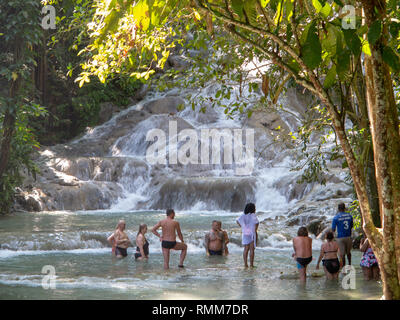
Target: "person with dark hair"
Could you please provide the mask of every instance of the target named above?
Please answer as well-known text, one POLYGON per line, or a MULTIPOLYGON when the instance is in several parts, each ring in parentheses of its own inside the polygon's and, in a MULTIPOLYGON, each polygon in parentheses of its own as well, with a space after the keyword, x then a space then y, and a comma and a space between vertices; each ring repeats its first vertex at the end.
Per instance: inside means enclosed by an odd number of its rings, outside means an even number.
POLYGON ((244 211, 245 214, 251 213, 255 213, 255 204, 253 203, 250 203, 246 204, 244 211))
POLYGON ((225 255, 225 241, 223 232, 219 230, 219 226, 218 221, 214 220, 212 223, 212 229, 205 236, 205 244, 206 252, 207 256, 214 255, 218 255, 222 256, 225 255))
POLYGON ((255 213, 255 205, 252 203, 248 203, 245 207, 244 213, 236 220, 237 224, 242 228, 242 245, 244 245, 244 249, 243 256, 245 268, 249 267, 248 266, 248 254, 250 250, 250 267, 253 268, 254 266, 255 249, 257 242, 257 232, 259 224, 259 221, 255 213))
POLYGON ((164 260, 164 269, 169 269, 170 250, 181 250, 180 261, 178 267, 182 268, 184 267, 183 263, 186 256, 187 250, 187 246, 184 242, 179 222, 174 221, 175 213, 173 209, 167 209, 166 212, 167 218, 160 221, 153 227, 152 231, 156 236, 160 238, 164 260), (161 227, 162 229, 162 236, 156 231, 161 227), (176 233, 181 241, 182 242, 176 242, 176 233))
POLYGON ((142 224, 139 226, 139 230, 136 239, 136 244, 137 246, 135 256, 135 260, 141 260, 148 259, 149 251, 149 244, 145 236, 145 235, 147 231, 147 226, 146 224, 142 224))
POLYGON ((378 280, 380 276, 380 271, 377 259, 369 243, 368 239, 364 235, 360 243, 360 249, 363 253, 363 255, 361 259, 360 265, 362 268, 365 280, 371 280, 373 279, 378 280))
POLYGON ((127 256, 127 249, 130 245, 131 243, 128 236, 125 232, 126 224, 124 220, 120 220, 117 225, 115 232, 109 237, 107 239, 110 243, 112 246, 112 253, 118 258, 123 258, 127 256))
POLYGON ((328 231, 325 236, 327 241, 321 245, 321 249, 319 258, 317 264, 316 269, 319 270, 319 265, 322 259, 322 261, 327 280, 338 279, 339 271, 344 262, 340 261, 339 263, 338 252, 341 257, 339 247, 337 243, 334 239, 334 234, 332 231, 328 231))
POLYGON ((308 230, 304 227, 300 227, 298 230, 297 237, 293 238, 293 244, 294 252, 292 255, 297 262, 297 267, 299 271, 301 281, 306 283, 306 274, 307 266, 312 260, 312 239, 308 235, 308 230))
POLYGON ((333 219, 332 224, 332 231, 335 232, 337 228, 337 242, 340 249, 341 257, 341 261, 343 261, 343 265, 346 265, 345 257, 347 254, 348 264, 351 265, 351 254, 352 242, 351 237, 353 225, 353 218, 350 213, 345 211, 345 204, 341 202, 338 206, 338 212, 333 219))

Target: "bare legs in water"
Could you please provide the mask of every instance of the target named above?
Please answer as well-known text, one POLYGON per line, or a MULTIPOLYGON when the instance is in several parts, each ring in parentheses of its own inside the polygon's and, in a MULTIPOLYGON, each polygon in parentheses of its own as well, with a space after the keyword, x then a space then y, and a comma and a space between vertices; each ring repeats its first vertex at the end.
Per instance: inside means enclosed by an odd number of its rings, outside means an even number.
POLYGON ((162 250, 164 258, 164 269, 169 269, 169 262, 170 254, 170 250, 181 250, 179 267, 183 267, 183 265, 187 252, 187 245, 184 243, 177 242, 174 248, 170 249, 162 248, 162 250))
POLYGON ((251 243, 247 245, 245 245, 243 255, 244 262, 245 268, 248 268, 248 255, 250 251, 250 267, 253 268, 254 266, 254 261, 255 251, 254 242, 251 243))

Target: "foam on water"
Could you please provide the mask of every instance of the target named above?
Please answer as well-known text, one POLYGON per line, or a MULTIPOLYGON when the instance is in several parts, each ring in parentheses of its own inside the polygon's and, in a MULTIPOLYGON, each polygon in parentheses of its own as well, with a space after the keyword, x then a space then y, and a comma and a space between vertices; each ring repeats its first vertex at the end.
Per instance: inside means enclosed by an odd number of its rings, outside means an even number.
POLYGON ((88 254, 92 255, 99 254, 103 254, 110 251, 110 249, 104 248, 89 248, 85 249, 62 250, 12 250, 4 249, 0 250, 0 259, 7 259, 16 257, 21 256, 44 255, 63 254, 88 254))

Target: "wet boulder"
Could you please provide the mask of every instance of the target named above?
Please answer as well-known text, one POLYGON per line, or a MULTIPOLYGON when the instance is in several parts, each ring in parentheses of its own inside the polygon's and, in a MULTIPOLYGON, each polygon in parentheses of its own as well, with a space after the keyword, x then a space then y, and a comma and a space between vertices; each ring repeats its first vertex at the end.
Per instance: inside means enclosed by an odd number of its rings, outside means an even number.
POLYGON ((307 227, 308 231, 316 236, 320 234, 326 227, 325 217, 321 217, 321 218, 316 219, 309 222, 306 227, 307 227))
POLYGON ((185 104, 185 102, 182 98, 175 96, 168 96, 166 97, 150 101, 143 106, 143 110, 148 112, 151 114, 173 114, 177 113, 180 106, 185 104))
POLYGON ((111 119, 114 113, 120 111, 120 110, 117 106, 110 102, 105 102, 100 104, 100 109, 98 122, 101 124, 106 122, 111 119))

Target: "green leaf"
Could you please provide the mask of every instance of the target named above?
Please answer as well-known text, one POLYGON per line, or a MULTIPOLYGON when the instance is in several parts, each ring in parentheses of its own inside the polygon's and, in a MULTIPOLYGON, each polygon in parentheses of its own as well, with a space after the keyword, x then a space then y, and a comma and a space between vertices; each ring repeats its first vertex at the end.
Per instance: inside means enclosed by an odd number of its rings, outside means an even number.
POLYGON ((133 16, 135 17, 136 22, 139 27, 140 28, 145 31, 150 27, 150 9, 148 4, 146 0, 141 0, 136 3, 136 4, 131 11, 133 16))
POLYGON ((383 49, 382 55, 383 59, 391 68, 394 72, 399 72, 400 70, 400 60, 398 56, 393 50, 391 47, 385 46, 383 49))
POLYGON ((281 0, 278 4, 276 11, 275 18, 274 16, 274 21, 275 25, 277 25, 282 21, 283 15, 283 11, 282 2, 281 0))
POLYGON ((366 24, 362 25, 357 31, 357 33, 360 37, 361 36, 367 32, 368 30, 368 26, 366 24))
POLYGON ((320 11, 320 12, 324 18, 326 18, 330 15, 332 10, 330 5, 327 1, 324 6, 320 11))
POLYGON ((361 42, 358 36, 355 31, 356 30, 350 29, 346 29, 348 30, 343 30, 343 32, 345 40, 347 46, 352 52, 355 56, 358 56, 361 52, 361 42))
POLYGON ((300 72, 301 69, 298 63, 293 59, 287 62, 287 63, 290 68, 296 73, 300 72))
POLYGON ((293 5, 294 0, 286 0, 286 17, 287 21, 291 21, 290 20, 293 14, 294 4, 293 5))
POLYGON ((364 40, 362 44, 362 51, 369 56, 371 56, 371 52, 369 42, 366 40, 364 40))
POLYGON ((118 1, 114 0, 113 0, 109 1, 109 2, 106 8, 108 9, 106 10, 110 10, 115 9, 116 3, 118 1))
POLYGON ((270 1, 271 0, 261 0, 260 2, 262 7, 265 8, 266 6, 270 1))
POLYGON ((322 50, 318 35, 317 34, 316 23, 314 20, 309 28, 307 32, 306 40, 302 49, 302 57, 305 63, 310 69, 314 69, 320 64, 322 60, 321 55, 322 50))
POLYGON ((101 30, 100 35, 96 40, 95 43, 101 43, 109 32, 115 31, 118 26, 119 19, 122 17, 122 14, 114 9, 108 14, 104 21, 105 27, 101 30))
POLYGON ((399 35, 400 27, 400 23, 396 22, 391 22, 389 26, 389 30, 391 35, 392 35, 393 38, 397 39, 399 35))
POLYGON ((199 12, 194 9, 193 10, 194 14, 196 19, 199 20, 201 20, 201 16, 200 16, 199 12))
POLYGON ((256 25, 257 23, 257 18, 256 1, 258 0, 246 0, 244 3, 244 9, 246 13, 249 20, 250 24, 256 25))
POLYGON ((379 20, 377 20, 373 22, 369 29, 368 34, 368 40, 370 44, 371 45, 373 46, 379 38, 381 34, 382 28, 382 22, 379 20))
POLYGON ((312 23, 308 23, 310 24, 307 24, 304 28, 303 32, 300 37, 300 42, 301 46, 305 46, 304 45, 306 42, 308 34, 308 31, 312 25, 312 23))
POLYGON ((336 29, 336 27, 331 24, 328 24, 327 27, 328 32, 326 36, 322 39, 322 45, 325 51, 327 51, 331 56, 335 56, 337 51, 337 46, 338 36, 340 37, 339 33, 336 29))
POLYGON ((338 53, 337 62, 337 73, 341 81, 346 80, 344 79, 348 76, 350 64, 350 50, 342 50, 342 51, 338 53))
POLYGON ((331 69, 328 71, 323 84, 323 87, 326 89, 330 88, 336 81, 336 76, 337 72, 336 71, 336 66, 334 65, 332 65, 331 69))
POLYGON ((312 3, 316 11, 316 13, 319 13, 321 11, 322 7, 321 3, 317 0, 312 0, 312 3))
POLYGON ((290 42, 290 40, 293 34, 291 24, 289 24, 287 25, 286 36, 286 41, 289 42, 290 42))
POLYGON ((243 0, 232 0, 231 3, 232 8, 235 13, 241 18, 243 18, 243 11, 244 5, 243 0))

